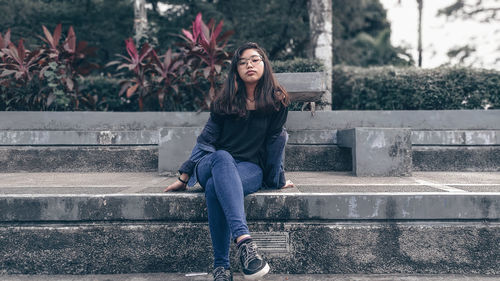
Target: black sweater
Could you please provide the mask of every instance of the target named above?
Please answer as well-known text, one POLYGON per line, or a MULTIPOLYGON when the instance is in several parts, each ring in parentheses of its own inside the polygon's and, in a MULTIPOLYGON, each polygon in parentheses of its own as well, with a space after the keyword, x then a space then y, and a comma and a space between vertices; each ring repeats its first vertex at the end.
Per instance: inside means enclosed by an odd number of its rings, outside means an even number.
POLYGON ((227 116, 211 113, 211 117, 214 122, 218 124, 221 129, 220 134, 215 144, 216 150, 226 150, 237 160, 253 162, 261 166, 263 162, 264 144, 267 139, 280 133, 287 118, 288 108, 283 106, 280 110, 269 114, 264 114, 253 111, 249 111, 246 117, 239 118, 232 116, 227 116))

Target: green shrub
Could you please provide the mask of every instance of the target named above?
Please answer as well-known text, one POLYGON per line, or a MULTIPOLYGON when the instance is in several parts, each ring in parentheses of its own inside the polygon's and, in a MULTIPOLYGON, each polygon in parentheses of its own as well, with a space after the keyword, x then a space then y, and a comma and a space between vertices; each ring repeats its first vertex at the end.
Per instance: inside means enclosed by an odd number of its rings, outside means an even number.
POLYGON ((295 72, 319 72, 324 71, 324 67, 321 61, 318 59, 294 58, 295 59, 280 61, 271 61, 272 68, 274 73, 295 72))
POLYGON ((333 109, 364 110, 433 110, 456 109, 471 109, 500 108, 500 72, 491 70, 464 68, 445 68, 427 69, 411 68, 377 67, 365 68, 342 66, 333 67, 332 105, 333 109))

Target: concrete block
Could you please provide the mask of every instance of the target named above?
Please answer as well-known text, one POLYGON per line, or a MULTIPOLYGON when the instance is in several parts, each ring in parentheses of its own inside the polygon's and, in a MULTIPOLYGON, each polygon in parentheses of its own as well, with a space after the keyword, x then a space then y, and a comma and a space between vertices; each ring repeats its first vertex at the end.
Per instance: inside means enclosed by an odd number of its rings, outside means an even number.
POLYGON ((313 144, 328 145, 332 145, 337 144, 337 130, 323 129, 325 130, 286 130, 289 134, 288 144, 313 144))
POLYGON ((321 96, 325 93, 326 89, 326 80, 325 73, 319 72, 309 72, 305 73, 276 73, 275 76, 279 83, 284 86, 289 93, 292 101, 309 101, 307 102, 321 101, 321 96))
POLYGON ((412 168, 411 139, 411 133, 410 129, 396 128, 356 128, 345 130, 339 130, 338 135, 338 141, 340 146, 351 147, 353 174, 357 176, 410 176, 412 168))
POLYGON ((496 130, 437 130, 433 131, 423 130, 412 131, 412 145, 444 145, 448 146, 455 145, 467 146, 490 145, 500 145, 500 131, 496 130))
POLYGON ((148 172, 157 171, 158 159, 158 155, 157 146, 0 146, 0 172, 110 172, 148 172))
POLYGON ((485 130, 483 131, 465 131, 465 144, 468 145, 500 145, 500 131, 496 130, 491 130, 487 131, 485 130))
POLYGON ((352 169, 351 158, 349 149, 345 148, 341 148, 336 145, 299 145, 287 144, 285 151, 285 171, 348 171, 352 169))
POLYGON ((469 172, 489 171, 493 172, 500 171, 500 146, 423 146, 413 147, 412 157, 413 167, 413 171, 471 171, 469 172))
POLYGON ((158 172, 163 175, 171 175, 176 174, 182 163, 188 159, 193 148, 196 143, 197 136, 201 134, 203 127, 167 127, 159 130, 160 137, 159 140, 159 157, 158 172))
POLYGON ((411 139, 412 145, 465 145, 465 136, 464 131, 436 130, 438 131, 412 131, 411 135, 411 139))
MULTIPOLYGON (((444 222, 396 223, 347 223, 337 222, 313 223, 249 222, 250 232, 288 233, 289 239, 289 251, 279 255, 263 252, 274 273, 299 274, 389 274, 393 273, 414 274, 500 274, 498 263, 500 256, 500 225, 496 222, 449 223, 444 222)), ((98 223, 75 225, 50 224, 42 225, 0 225, 0 235, 2 239, 0 261, 0 272, 10 274, 105 274, 157 272, 206 272, 212 269, 212 250, 207 222, 191 223, 137 223, 129 222, 117 224, 98 223)), ((236 258, 236 250, 233 243, 230 250, 232 270, 237 271, 241 268, 236 258)))
POLYGON ((158 134, 157 130, 118 131, 76 131, 70 130, 64 131, 42 130, 32 130, 28 131, 20 130, 0 130, 0 145, 27 145, 25 146, 34 145, 94 145, 158 145, 158 134))

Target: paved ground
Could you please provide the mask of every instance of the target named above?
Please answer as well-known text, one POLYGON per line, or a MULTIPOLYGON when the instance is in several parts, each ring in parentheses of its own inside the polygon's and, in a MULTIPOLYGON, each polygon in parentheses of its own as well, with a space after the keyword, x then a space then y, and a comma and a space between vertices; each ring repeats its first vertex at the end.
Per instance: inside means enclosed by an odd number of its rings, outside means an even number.
MULTIPOLYGON (((347 172, 289 172, 286 177, 294 181, 297 187, 276 192, 332 193, 387 192, 500 192, 500 172, 414 172, 412 177, 356 177, 347 172)), ((157 173, 0 173, 0 194, 106 194, 155 193, 161 193, 166 186, 176 178, 158 176, 157 173)), ((195 188, 189 192, 199 192, 200 188, 195 188)))
MULTIPOLYGON (((435 281, 487 281, 500 280, 500 276, 461 275, 269 275, 263 280, 284 281, 309 281, 320 280, 343 281, 435 281)), ((184 274, 129 274, 125 275, 87 275, 81 276, 61 275, 51 276, 37 275, 33 276, 23 275, 0 275, 0 279, 4 281, 168 281, 205 281, 212 280, 210 275, 196 276, 187 276, 184 274)), ((234 280, 239 281, 245 279, 240 275, 235 275, 234 280)))

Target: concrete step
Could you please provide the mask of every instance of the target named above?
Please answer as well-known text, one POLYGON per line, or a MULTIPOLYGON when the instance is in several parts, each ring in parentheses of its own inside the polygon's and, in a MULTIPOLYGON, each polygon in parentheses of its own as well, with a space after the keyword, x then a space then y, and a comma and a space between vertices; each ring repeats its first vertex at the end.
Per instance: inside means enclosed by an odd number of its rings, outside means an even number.
MULTIPOLYGON (((158 171, 158 145, 122 145, 108 146, 94 145, 92 146, 0 146, 0 162, 1 172, 151 172, 158 171)), ((500 146, 459 147, 455 146, 414 146, 412 154, 413 171, 500 171, 500 146)), ((349 148, 341 148, 336 145, 314 144, 290 144, 286 146, 285 167, 287 171, 352 171, 352 160, 349 148)))
MULTIPOLYGON (((286 175, 296 183, 296 188, 281 190, 263 190, 246 198, 245 204, 249 226, 255 239, 276 274, 389 274, 393 273, 416 274, 500 274, 500 173, 462 173, 416 172, 412 177, 356 178, 345 172, 293 172, 286 175)), ((160 177, 154 173, 2 173, 0 180, 0 272, 12 274, 97 274, 179 272, 206 272, 211 270, 212 258, 204 198, 199 186, 186 192, 163 194, 162 189, 175 179, 160 177)), ((232 265, 238 270, 232 245, 232 265)))
MULTIPOLYGON (((418 275, 398 274, 386 274, 380 275, 376 274, 364 275, 352 274, 348 275, 340 274, 310 274, 306 275, 302 274, 267 274, 263 280, 286 281, 318 281, 316 280, 333 281, 407 281, 488 281, 499 280, 500 276, 476 275, 456 275, 446 274, 440 275, 422 274, 418 275)), ((213 280, 212 276, 206 273, 189 273, 185 274, 177 273, 134 274, 95 275, 0 275, 1 280, 6 281, 101 281, 108 281, 112 280, 117 281, 191 281, 195 280, 202 281, 213 280)), ((245 280, 240 273, 234 273, 234 281, 245 280)))

